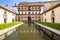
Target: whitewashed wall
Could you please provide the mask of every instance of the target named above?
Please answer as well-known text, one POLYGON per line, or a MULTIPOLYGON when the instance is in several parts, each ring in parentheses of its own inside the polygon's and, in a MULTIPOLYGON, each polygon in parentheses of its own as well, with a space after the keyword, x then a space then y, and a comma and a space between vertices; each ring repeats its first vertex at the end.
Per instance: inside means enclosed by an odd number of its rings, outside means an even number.
POLYGON ((60 6, 54 9, 55 15, 55 21, 56 23, 60 23, 60 6))
POLYGON ((0 24, 3 23, 4 23, 4 19, 3 16, 4 10, 0 8, 0 24))
MULTIPOLYGON (((51 17, 51 15, 52 11, 49 11, 47 12, 41 15, 43 15, 43 21, 44 23, 46 18, 46 22, 52 22, 51 17)), ((42 21, 42 18, 41 19, 42 21)))
POLYGON ((41 15, 41 22, 42 20, 42 15, 43 15, 43 21, 44 23, 46 18, 46 22, 52 22, 51 18, 52 10, 54 10, 55 16, 55 23, 60 23, 60 6, 58 7, 57 7, 54 9, 53 9, 41 15), (45 14, 46 14, 46 15, 45 16, 45 14))
POLYGON ((49 11, 49 13, 48 11, 44 17, 45 17, 44 21, 46 18, 46 22, 51 22, 51 11, 49 11))
POLYGON ((4 16, 3 18, 4 11, 6 11, 7 17, 7 23, 12 22, 12 20, 13 18, 15 22, 16 21, 15 16, 16 18, 16 14, 13 13, 4 9, 0 8, 0 24, 3 23, 4 23, 4 16), (13 16, 13 14, 14 14, 14 15, 13 16))
POLYGON ((12 13, 7 11, 7 22, 12 22, 12 16, 13 18, 12 13))
POLYGON ((16 14, 14 14, 14 21, 16 21, 16 14))

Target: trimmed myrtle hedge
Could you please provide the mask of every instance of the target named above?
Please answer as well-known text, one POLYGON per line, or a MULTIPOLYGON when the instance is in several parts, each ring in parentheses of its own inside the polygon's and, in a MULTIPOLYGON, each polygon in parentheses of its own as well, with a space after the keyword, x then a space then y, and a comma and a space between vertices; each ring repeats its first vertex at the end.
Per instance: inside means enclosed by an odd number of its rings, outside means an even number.
POLYGON ((37 23, 38 23, 51 27, 55 29, 60 30, 60 24, 59 23, 55 23, 43 22, 37 21, 37 23))
POLYGON ((18 24, 22 23, 21 20, 20 22, 16 22, 8 23, 0 24, 0 30, 13 26, 18 24))

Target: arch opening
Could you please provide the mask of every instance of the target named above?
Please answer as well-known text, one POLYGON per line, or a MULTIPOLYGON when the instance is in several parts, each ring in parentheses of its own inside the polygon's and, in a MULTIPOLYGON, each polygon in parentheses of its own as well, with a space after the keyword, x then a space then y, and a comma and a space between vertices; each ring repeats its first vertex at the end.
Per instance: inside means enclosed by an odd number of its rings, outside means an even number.
POLYGON ((28 23, 31 23, 31 16, 28 16, 28 23))

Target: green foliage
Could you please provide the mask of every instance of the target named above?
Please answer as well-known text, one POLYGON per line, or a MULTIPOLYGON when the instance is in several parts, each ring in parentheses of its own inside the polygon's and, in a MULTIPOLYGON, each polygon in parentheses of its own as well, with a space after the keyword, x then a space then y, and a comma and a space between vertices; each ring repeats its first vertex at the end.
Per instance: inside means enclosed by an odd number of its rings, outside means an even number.
POLYGON ((0 30, 13 26, 17 24, 23 23, 21 21, 20 22, 16 22, 8 23, 0 24, 0 30))
POLYGON ((38 23, 51 27, 55 29, 60 30, 60 24, 59 23, 55 23, 43 22, 37 21, 37 23, 38 23))

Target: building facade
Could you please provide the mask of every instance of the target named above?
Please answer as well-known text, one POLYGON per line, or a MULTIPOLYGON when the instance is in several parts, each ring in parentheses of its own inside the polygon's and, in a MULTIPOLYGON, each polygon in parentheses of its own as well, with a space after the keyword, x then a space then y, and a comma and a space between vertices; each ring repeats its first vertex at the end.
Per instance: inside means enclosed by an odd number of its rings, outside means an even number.
POLYGON ((19 21, 21 20, 25 21, 29 21, 28 20, 29 15, 32 21, 40 20, 40 14, 42 10, 43 12, 43 5, 39 5, 32 3, 32 4, 27 2, 24 2, 20 3, 16 6, 17 5, 13 6, 17 8, 19 13, 18 12, 19 16, 18 14, 19 18, 18 17, 19 21))
POLYGON ((13 22, 17 20, 15 18, 16 16, 15 12, 8 8, 8 7, 0 5, 0 23, 4 23, 13 22))
POLYGON ((60 17, 59 19, 60 15, 60 4, 57 4, 57 5, 49 9, 41 14, 41 21, 46 22, 58 23, 60 23, 60 17))
POLYGON ((29 19, 28 18, 30 15, 31 20, 35 21, 38 20, 45 22, 60 23, 60 17, 59 19, 60 15, 60 10, 59 12, 60 8, 60 2, 56 1, 51 1, 53 2, 22 2, 17 5, 13 6, 16 7, 19 13, 18 12, 18 17, 19 21, 22 20, 24 21, 29 19))

